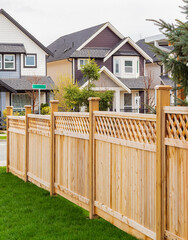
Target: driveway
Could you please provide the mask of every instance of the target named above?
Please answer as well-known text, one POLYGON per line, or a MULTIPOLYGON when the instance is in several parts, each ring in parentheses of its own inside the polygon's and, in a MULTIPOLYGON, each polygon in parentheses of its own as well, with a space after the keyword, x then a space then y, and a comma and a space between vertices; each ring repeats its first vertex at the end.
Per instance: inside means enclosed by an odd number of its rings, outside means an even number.
POLYGON ((0 166, 6 166, 6 140, 0 140, 0 166))

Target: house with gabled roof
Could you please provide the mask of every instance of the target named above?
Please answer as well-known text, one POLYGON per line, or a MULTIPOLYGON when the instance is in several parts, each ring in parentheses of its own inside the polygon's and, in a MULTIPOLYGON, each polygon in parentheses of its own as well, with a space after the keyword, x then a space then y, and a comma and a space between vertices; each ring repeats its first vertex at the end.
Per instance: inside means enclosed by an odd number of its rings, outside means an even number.
POLYGON ((32 83, 42 84, 46 84, 47 88, 41 92, 41 102, 44 103, 49 102, 51 96, 50 92, 54 84, 51 78, 47 74, 47 69, 46 60, 47 56, 52 55, 51 51, 42 44, 5 11, 2 9, 0 9, 0 110, 1 114, 7 105, 12 105, 14 109, 18 111, 23 109, 25 105, 32 104, 32 99, 28 92, 32 91, 32 83))
POLYGON ((73 82, 77 81, 81 88, 85 87, 87 84, 84 79, 80 70, 82 65, 84 65, 88 60, 88 58, 94 58, 101 69, 101 78, 93 84, 95 84, 94 90, 99 91, 114 90, 113 111, 140 112, 144 112, 144 105, 146 97, 147 79, 148 79, 145 70, 145 61, 153 62, 153 59, 129 37, 124 37, 111 23, 107 22, 96 26, 63 36, 59 38, 48 46, 53 55, 48 57, 47 62, 47 71, 54 81, 56 82, 60 75, 68 75, 73 78, 73 82))

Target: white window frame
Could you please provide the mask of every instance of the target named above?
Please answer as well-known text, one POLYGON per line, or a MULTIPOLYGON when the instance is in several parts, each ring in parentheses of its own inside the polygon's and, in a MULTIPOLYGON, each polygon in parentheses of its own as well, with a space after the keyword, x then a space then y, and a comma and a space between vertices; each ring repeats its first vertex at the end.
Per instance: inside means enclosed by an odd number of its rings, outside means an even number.
POLYGON ((4 57, 3 62, 3 69, 6 70, 15 70, 15 58, 15 54, 4 54, 3 59, 4 57), (13 61, 7 61, 5 60, 6 56, 13 56, 14 61, 13 59, 13 61), (6 63, 13 63, 13 68, 7 68, 5 67, 6 63))
POLYGON ((85 62, 84 66, 86 63, 87 61, 88 63, 89 59, 78 59, 78 70, 81 70, 81 66, 83 65, 80 65, 80 61, 84 60, 83 61, 85 62))
POLYGON ((3 68, 3 58, 2 54, 0 54, 0 58, 1 60, 0 61, 1 65, 0 70, 4 69, 3 68))
POLYGON ((130 75, 134 74, 134 61, 130 59, 129 61, 129 59, 125 59, 124 62, 124 70, 125 74, 130 74, 130 75), (126 66, 125 67, 125 62, 132 62, 132 66, 126 66), (130 72, 126 72, 125 68, 127 67, 130 68, 131 67, 132 71, 130 72))
POLYGON ((24 63, 24 67, 36 67, 36 54, 26 54, 25 56, 24 63), (27 65, 26 63, 26 59, 29 55, 29 57, 33 56, 34 58, 34 65, 27 65))

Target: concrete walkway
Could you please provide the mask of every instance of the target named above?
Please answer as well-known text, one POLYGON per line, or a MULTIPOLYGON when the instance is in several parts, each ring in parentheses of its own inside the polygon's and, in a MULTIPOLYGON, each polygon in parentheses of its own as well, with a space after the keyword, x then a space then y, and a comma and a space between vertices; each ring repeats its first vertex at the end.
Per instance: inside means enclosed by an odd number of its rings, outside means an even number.
POLYGON ((0 166, 6 166, 6 146, 7 144, 6 140, 0 140, 0 166))

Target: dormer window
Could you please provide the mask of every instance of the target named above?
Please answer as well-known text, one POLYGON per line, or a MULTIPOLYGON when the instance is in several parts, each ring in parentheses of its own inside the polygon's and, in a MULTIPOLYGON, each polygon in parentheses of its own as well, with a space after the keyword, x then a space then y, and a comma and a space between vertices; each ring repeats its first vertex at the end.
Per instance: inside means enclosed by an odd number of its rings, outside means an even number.
POLYGON ((133 61, 127 60, 129 61, 125 60, 124 64, 125 62, 125 73, 133 73, 133 61))
POLYGON ((139 72, 140 65, 140 61, 139 56, 113 56, 113 72, 117 77, 124 78, 138 78, 140 75, 140 70, 139 72))
POLYGON ((35 69, 36 65, 36 54, 27 54, 26 56, 25 54, 24 63, 24 67, 32 68, 33 66, 35 69))
POLYGON ((86 65, 88 63, 88 59, 78 59, 78 70, 80 70, 82 66, 86 65))

